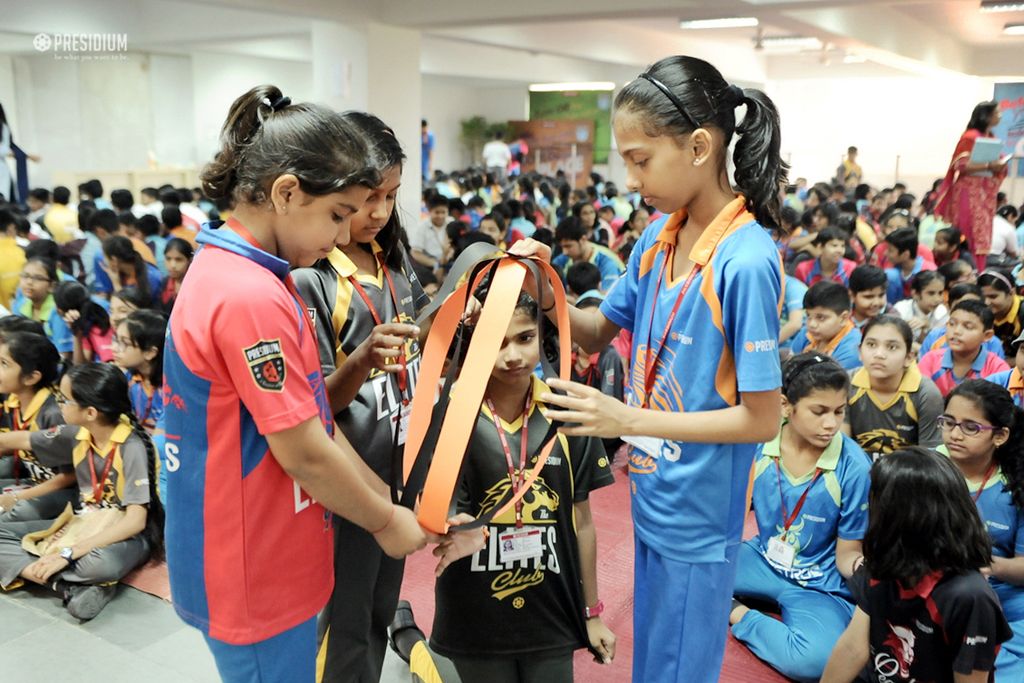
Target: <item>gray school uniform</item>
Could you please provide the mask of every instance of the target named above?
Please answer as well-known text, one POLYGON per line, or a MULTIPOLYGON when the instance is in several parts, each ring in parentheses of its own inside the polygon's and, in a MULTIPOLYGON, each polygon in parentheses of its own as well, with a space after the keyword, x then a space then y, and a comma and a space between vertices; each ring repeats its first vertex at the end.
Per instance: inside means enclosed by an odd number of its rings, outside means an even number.
MULTIPOLYGON (((132 504, 147 505, 151 501, 146 447, 142 441, 126 424, 116 429, 112 440, 121 442, 98 501, 93 501, 92 475, 89 464, 90 457, 98 479, 105 468, 105 458, 90 449, 88 433, 78 426, 62 425, 43 432, 33 432, 31 439, 33 452, 42 464, 73 461, 80 503, 91 507, 122 508, 132 504)), ((55 577, 69 582, 98 584, 117 581, 145 561, 151 549, 141 533, 130 538, 92 551, 79 559, 74 570, 65 570, 55 577)), ((30 564, 39 559, 21 548, 23 535, 49 527, 51 520, 12 521, 0 526, 0 586, 7 587, 30 564)))
MULTIPOLYGON (((391 621, 397 605, 405 562, 387 557, 370 534, 343 519, 335 517, 335 591, 319 619, 318 636, 320 647, 326 649, 323 683, 379 680, 386 648, 386 628, 391 621)), ((348 278, 356 275, 356 266, 339 249, 313 267, 293 270, 293 279, 314 321, 324 376, 331 374, 368 337, 377 324, 365 302, 348 278)), ((334 416, 339 427, 368 465, 386 482, 391 482, 393 448, 403 401, 397 375, 375 371, 370 374, 351 403, 334 416)), ((404 253, 402 271, 391 270, 398 310, 386 280, 361 277, 358 281, 383 322, 413 323, 418 312, 430 303, 404 253)), ((421 359, 419 344, 415 340, 406 346, 407 387, 404 398, 411 400, 421 359)))

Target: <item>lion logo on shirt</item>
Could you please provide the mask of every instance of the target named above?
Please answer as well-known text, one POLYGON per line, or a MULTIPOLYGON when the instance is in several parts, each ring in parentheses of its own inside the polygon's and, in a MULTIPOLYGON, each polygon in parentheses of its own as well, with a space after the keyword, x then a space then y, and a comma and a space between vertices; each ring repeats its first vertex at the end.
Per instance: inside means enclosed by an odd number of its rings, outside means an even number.
MULTIPOLYGON (((559 495, 544 481, 543 477, 538 477, 523 498, 523 520, 525 524, 552 524, 556 522, 555 513, 559 505, 559 495)), ((511 481, 506 475, 488 489, 480 506, 479 517, 496 508, 511 495, 511 481)), ((492 524, 515 524, 515 512, 513 506, 506 511, 492 520, 492 524)))
POLYGON ((889 454, 906 446, 910 445, 897 431, 881 428, 860 433, 857 438, 858 443, 866 452, 871 453, 889 454))
POLYGON ((910 669, 915 657, 914 648, 916 637, 912 629, 887 623, 890 632, 883 642, 883 646, 888 649, 888 652, 879 653, 875 658, 875 663, 876 672, 882 677, 892 678, 898 674, 902 679, 910 679, 910 669))

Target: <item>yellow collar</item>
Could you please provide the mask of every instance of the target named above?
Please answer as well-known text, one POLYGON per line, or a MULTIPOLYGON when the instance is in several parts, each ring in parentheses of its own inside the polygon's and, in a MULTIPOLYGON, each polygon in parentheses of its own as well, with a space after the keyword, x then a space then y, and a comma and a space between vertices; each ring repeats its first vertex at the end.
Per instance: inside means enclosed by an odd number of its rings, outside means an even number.
MULTIPOLYGON (((44 388, 37 391, 27 407, 22 410, 20 417, 23 422, 28 422, 32 420, 52 393, 49 388, 44 388)), ((13 409, 20 408, 20 403, 16 394, 10 394, 4 402, 4 408, 9 411, 13 409)))
MULTIPOLYGON (((346 278, 357 275, 358 268, 354 262, 339 248, 335 247, 326 258, 332 266, 341 277, 346 278)), ((371 243, 372 254, 376 259, 383 250, 374 239, 371 243)))
MULTIPOLYGON (((922 376, 916 364, 913 364, 905 370, 900 384, 897 390, 898 393, 911 393, 919 390, 922 376)), ((863 367, 856 371, 851 379, 851 384, 855 387, 867 390, 871 390, 870 379, 867 369, 863 367)))
MULTIPOLYGON (((545 392, 549 391, 549 387, 540 379, 533 375, 531 377, 531 390, 532 394, 531 399, 532 404, 530 414, 532 416, 534 410, 540 409, 543 405, 540 398, 545 392)), ((497 417, 505 430, 509 432, 517 432, 522 426, 522 417, 521 415, 511 422, 507 422, 499 416, 497 417)), ((481 407, 483 414, 493 421, 493 416, 488 407, 485 400, 481 407)))
POLYGON ((1018 315, 1021 304, 1021 296, 1017 295, 1014 295, 1013 302, 1007 314, 1002 318, 995 321, 994 325, 1001 325, 1012 322, 1015 322, 1018 315))
POLYGON ((90 446, 95 453, 103 457, 110 453, 111 449, 124 444, 133 431, 131 424, 127 417, 122 415, 121 420, 111 433, 110 440, 106 449, 100 450, 93 440, 90 432, 85 428, 80 428, 75 437, 80 441, 88 441, 90 446))

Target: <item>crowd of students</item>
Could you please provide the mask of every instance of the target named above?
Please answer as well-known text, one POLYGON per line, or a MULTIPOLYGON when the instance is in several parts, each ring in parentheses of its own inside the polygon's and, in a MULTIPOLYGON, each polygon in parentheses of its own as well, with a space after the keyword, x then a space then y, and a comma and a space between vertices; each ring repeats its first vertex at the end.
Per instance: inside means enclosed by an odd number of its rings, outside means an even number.
MULTIPOLYGON (((613 482, 612 464, 625 440, 636 535, 635 680, 713 680, 727 630, 768 664, 795 680, 851 681, 866 665, 873 680, 976 680, 1017 681, 1024 675, 1024 398, 1024 274, 1007 249, 979 272, 965 239, 904 190, 852 183, 785 186, 774 107, 762 93, 731 86, 706 62, 681 57, 661 60, 616 99, 615 135, 629 172, 629 194, 594 174, 587 188, 573 190, 565 178, 477 169, 435 174, 423 192, 422 220, 405 226, 394 207, 406 154, 390 127, 370 114, 293 103, 272 85, 256 88, 233 103, 219 152, 198 189, 146 188, 137 206, 130 192, 85 182, 72 205, 69 188, 33 189, 28 207, 0 207, 0 391, 4 396, 0 442, 0 587, 8 591, 27 581, 55 589, 73 616, 90 620, 114 597, 118 580, 164 550, 164 506, 172 590, 178 614, 204 632, 224 680, 378 680, 408 555, 432 540, 439 560, 431 650, 451 659, 463 681, 571 681, 573 651, 589 647, 600 662, 615 657, 615 637, 602 620, 590 492, 613 482), (488 512, 521 482, 529 457, 554 418, 568 422, 529 498, 481 531, 427 537, 409 510, 391 504, 395 450, 403 445, 427 329, 415 324, 462 250, 480 241, 517 255, 549 259, 568 287, 574 385, 537 375, 544 343, 535 289, 520 293, 474 423, 450 523, 456 528, 488 512), (757 535, 740 545, 748 470, 757 535), (720 183, 726 146, 736 133, 735 190, 720 183), (688 174, 696 193, 686 196, 666 169, 688 174), (750 119, 736 128, 732 111, 741 105, 750 119), (32 552, 50 536, 53 552, 32 552)), ((1020 213, 1003 205, 998 219, 1015 222, 1020 213)))

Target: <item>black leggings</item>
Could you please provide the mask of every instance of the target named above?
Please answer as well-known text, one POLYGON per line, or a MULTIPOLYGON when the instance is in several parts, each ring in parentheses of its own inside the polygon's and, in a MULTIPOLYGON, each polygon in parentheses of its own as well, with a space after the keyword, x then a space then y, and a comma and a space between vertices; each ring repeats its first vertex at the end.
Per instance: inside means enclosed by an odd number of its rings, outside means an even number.
POLYGON ((541 657, 526 655, 515 657, 489 657, 485 658, 465 657, 451 657, 462 683, 573 683, 573 654, 569 652, 561 655, 541 657))

